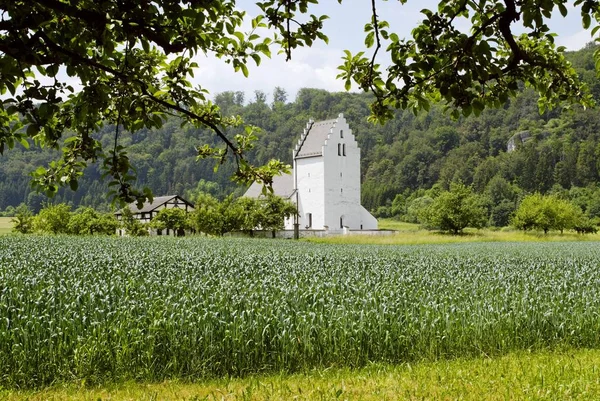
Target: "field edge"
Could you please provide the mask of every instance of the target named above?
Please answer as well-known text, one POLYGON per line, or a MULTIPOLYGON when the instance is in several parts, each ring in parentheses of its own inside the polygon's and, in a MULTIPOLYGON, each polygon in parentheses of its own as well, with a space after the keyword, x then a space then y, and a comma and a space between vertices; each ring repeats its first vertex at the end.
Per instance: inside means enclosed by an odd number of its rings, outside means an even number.
POLYGON ((600 399, 600 350, 590 349, 566 349, 568 350, 534 352, 522 351, 495 358, 458 359, 443 361, 396 365, 375 364, 359 369, 338 368, 315 370, 300 374, 286 375, 253 376, 241 379, 231 378, 188 383, 176 381, 153 383, 128 382, 100 387, 87 388, 80 383, 57 386, 38 391, 13 391, 0 388, 0 398, 6 401, 77 400, 165 400, 169 401, 216 400, 289 400, 339 399, 356 400, 437 399, 489 400, 512 399, 600 399))

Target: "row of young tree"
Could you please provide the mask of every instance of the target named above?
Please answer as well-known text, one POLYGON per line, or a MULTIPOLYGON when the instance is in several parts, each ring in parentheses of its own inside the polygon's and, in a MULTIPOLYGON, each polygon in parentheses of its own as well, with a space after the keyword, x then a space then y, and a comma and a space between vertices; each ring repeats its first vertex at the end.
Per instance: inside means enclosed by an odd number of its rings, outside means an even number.
MULTIPOLYGON (((458 183, 453 183, 448 191, 442 191, 415 199, 409 208, 410 215, 414 216, 414 220, 422 224, 425 228, 446 231, 456 234, 460 233, 467 227, 482 228, 490 224, 490 209, 498 211, 500 205, 491 206, 484 196, 474 193, 471 187, 458 183)), ((599 217, 591 217, 583 211, 581 207, 565 198, 555 195, 544 195, 535 193, 527 196, 520 200, 515 208, 507 208, 503 210, 503 218, 507 219, 510 225, 521 230, 538 230, 547 233, 551 230, 557 230, 562 233, 566 230, 575 230, 578 234, 597 233, 597 226, 600 221, 599 217)))
POLYGON ((282 198, 269 194, 259 199, 243 197, 235 198, 231 194, 222 201, 208 194, 199 194, 195 199, 197 206, 196 210, 190 213, 178 208, 163 209, 147 224, 141 223, 128 207, 124 207, 121 221, 117 220, 112 213, 101 213, 90 207, 80 207, 74 211, 65 203, 44 206, 36 216, 24 203, 16 208, 13 220, 15 231, 25 234, 31 233, 81 235, 115 235, 120 228, 129 236, 144 236, 149 234, 149 229, 164 233, 167 229, 178 235, 186 231, 218 236, 235 231, 244 231, 252 234, 255 229, 274 231, 283 229, 285 219, 293 216, 296 212, 296 206, 282 198))

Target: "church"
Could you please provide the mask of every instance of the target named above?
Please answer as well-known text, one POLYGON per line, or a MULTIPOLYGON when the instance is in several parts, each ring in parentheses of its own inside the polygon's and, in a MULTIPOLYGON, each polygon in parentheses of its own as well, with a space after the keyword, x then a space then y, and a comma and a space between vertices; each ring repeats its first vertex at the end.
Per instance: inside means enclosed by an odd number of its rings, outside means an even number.
MULTIPOLYGON (((377 220, 361 205, 360 162, 360 149, 345 118, 340 114, 337 119, 315 122, 309 121, 293 151, 293 171, 289 174, 275 177, 273 184, 274 194, 288 199, 297 205, 299 228, 307 230, 325 230, 332 231, 355 230, 376 230, 378 226, 377 220)), ((255 197, 261 196, 262 184, 253 183, 244 196, 255 197)), ((294 219, 288 219, 285 228, 290 230, 294 228, 294 219)))

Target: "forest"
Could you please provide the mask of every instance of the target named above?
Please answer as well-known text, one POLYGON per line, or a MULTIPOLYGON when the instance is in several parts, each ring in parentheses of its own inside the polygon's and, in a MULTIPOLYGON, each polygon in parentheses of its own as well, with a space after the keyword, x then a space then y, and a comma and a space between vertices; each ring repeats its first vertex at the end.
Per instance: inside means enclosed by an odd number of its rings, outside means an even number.
MULTIPOLYGON (((469 186, 486 201, 490 225, 505 226, 522 198, 533 193, 550 194, 567 199, 580 207, 591 218, 600 217, 600 162, 600 116, 597 110, 575 106, 539 112, 537 95, 532 90, 524 87, 500 109, 485 109, 481 114, 452 119, 442 104, 433 105, 430 110, 416 115, 409 111, 397 110, 393 119, 383 126, 366 122, 372 98, 368 93, 332 93, 319 89, 303 88, 292 101, 282 87, 256 90, 252 99, 247 99, 242 91, 218 93, 213 99, 225 115, 240 115, 246 123, 262 128, 255 148, 247 155, 250 162, 259 166, 274 157, 290 164, 293 146, 309 118, 317 120, 333 118, 343 112, 361 148, 362 200, 364 206, 380 217, 395 217, 408 221, 418 221, 418 208, 455 183, 469 186)), ((197 161, 196 147, 206 144, 218 145, 218 140, 211 131, 181 126, 180 122, 172 117, 160 130, 143 129, 131 135, 121 135, 120 144, 126 147, 137 174, 136 185, 149 187, 155 195, 178 194, 194 199, 200 194, 209 194, 221 200, 230 194, 241 196, 246 188, 229 180, 236 166, 232 163, 217 165, 211 160, 197 161)), ((16 147, 0 157, 0 210, 8 214, 22 202, 37 213, 43 204, 65 202, 75 207, 87 205, 107 212, 111 207, 106 195, 108 189, 98 165, 88 167, 75 192, 64 188, 51 200, 32 190, 29 184, 32 172, 57 157, 57 153, 32 146, 28 149, 16 147)), ((568 58, 596 100, 600 100, 600 82, 596 76, 594 54, 596 47, 590 44, 580 51, 568 53, 568 58)), ((114 140, 115 127, 108 126, 94 135, 106 147, 114 140)))

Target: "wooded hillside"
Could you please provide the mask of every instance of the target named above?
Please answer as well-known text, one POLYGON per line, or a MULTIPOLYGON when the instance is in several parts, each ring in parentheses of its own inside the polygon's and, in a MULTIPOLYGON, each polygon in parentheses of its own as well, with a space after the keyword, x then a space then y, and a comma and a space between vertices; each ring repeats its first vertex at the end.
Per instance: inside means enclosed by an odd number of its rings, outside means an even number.
MULTIPOLYGON (((526 193, 561 193, 575 200, 592 217, 600 214, 600 192, 595 190, 600 178, 600 115, 597 110, 584 110, 577 106, 570 110, 554 110, 539 114, 536 94, 526 89, 499 109, 486 110, 478 117, 471 116, 454 121, 438 105, 417 116, 408 111, 397 111, 394 119, 384 126, 367 123, 371 98, 370 94, 332 93, 317 89, 302 89, 293 102, 281 88, 265 88, 246 100, 242 92, 227 92, 216 95, 215 101, 227 115, 241 115, 246 122, 264 129, 248 160, 259 165, 274 157, 290 164, 292 148, 309 118, 317 120, 333 118, 343 112, 360 144, 362 154, 363 204, 380 215, 410 215, 410 203, 432 191, 447 189, 452 181, 472 185, 475 192, 488 195, 491 209, 505 202, 513 204, 526 193), (516 148, 511 153, 506 150, 511 137, 516 148), (591 213, 597 202, 599 211, 591 213)), ((204 192, 220 197, 232 192, 241 194, 246 190, 228 180, 235 167, 224 163, 215 173, 212 161, 197 162, 195 146, 214 141, 212 133, 190 128, 181 129, 178 121, 171 119, 159 130, 142 130, 133 135, 122 135, 121 144, 129 147, 132 164, 137 167, 138 185, 148 185, 156 195, 204 192)), ((0 157, 0 211, 24 202, 36 212, 47 198, 30 190, 28 174, 57 155, 34 147, 30 150, 16 148, 0 157)), ((106 189, 97 166, 91 166, 81 180, 77 191, 61 190, 53 201, 107 208, 106 189)), ((590 88, 596 99, 600 99, 600 82, 595 75, 592 45, 568 55, 571 61, 590 88)), ((109 144, 114 140, 114 126, 95 134, 102 143, 109 144)))

